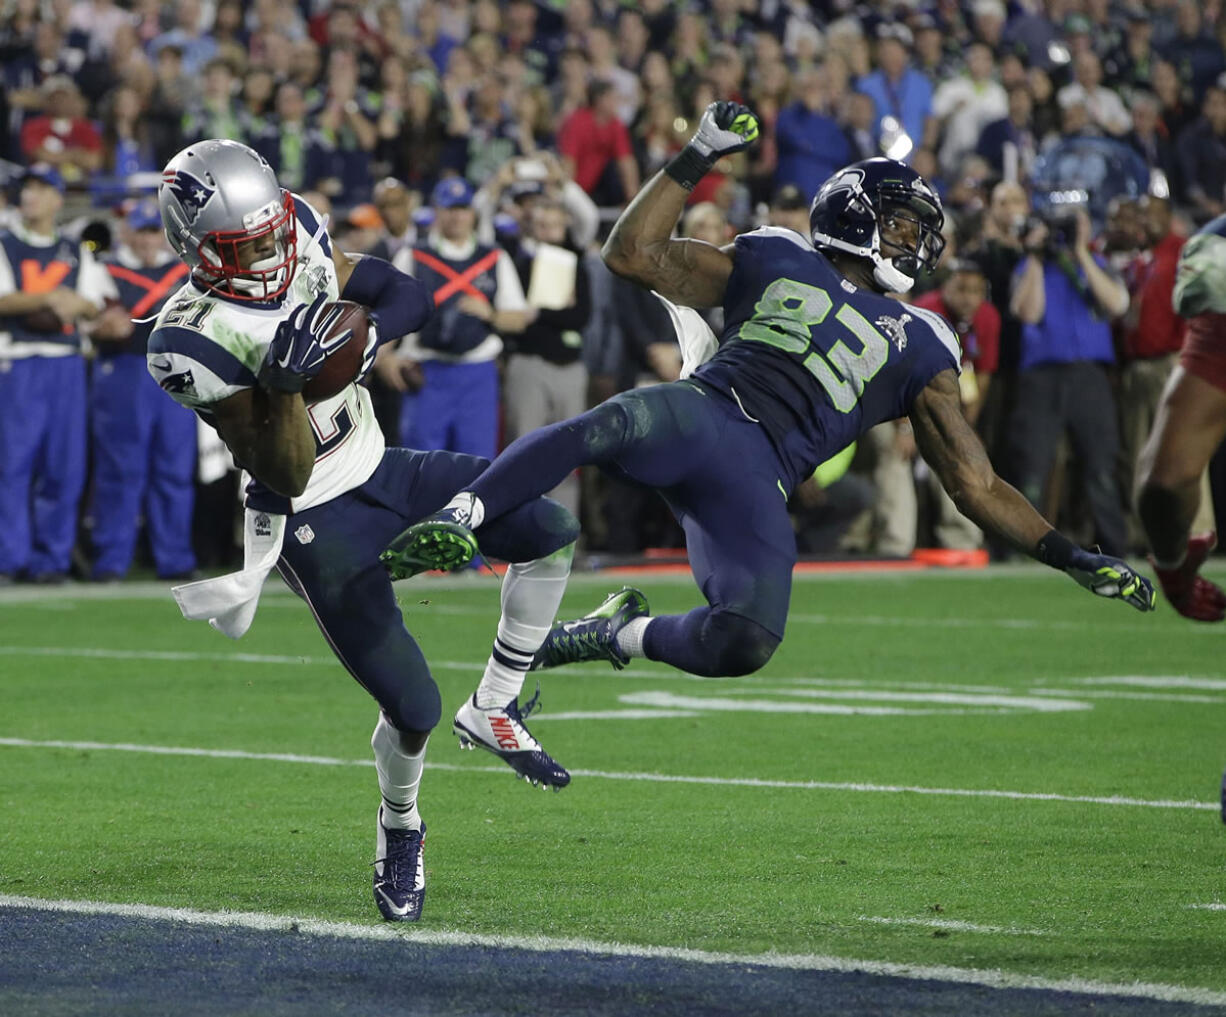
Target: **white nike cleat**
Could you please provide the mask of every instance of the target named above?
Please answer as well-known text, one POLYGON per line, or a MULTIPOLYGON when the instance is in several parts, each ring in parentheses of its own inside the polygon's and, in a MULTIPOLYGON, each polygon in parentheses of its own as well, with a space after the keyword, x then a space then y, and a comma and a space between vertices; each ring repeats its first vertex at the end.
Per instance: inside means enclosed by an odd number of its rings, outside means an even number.
POLYGON ((454 718, 453 732, 459 737, 461 748, 481 747, 502 759, 523 779, 543 788, 550 787, 557 791, 569 784, 571 777, 567 770, 550 757, 524 724, 524 719, 531 713, 539 698, 539 688, 537 694, 520 710, 517 698, 502 707, 480 708, 476 706, 475 693, 460 708, 454 718))

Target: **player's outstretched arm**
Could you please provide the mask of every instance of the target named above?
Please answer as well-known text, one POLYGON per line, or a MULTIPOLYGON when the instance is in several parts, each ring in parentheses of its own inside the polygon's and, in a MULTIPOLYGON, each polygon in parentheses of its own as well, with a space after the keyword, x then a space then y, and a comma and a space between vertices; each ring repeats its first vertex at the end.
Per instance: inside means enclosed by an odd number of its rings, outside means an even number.
POLYGON ((368 308, 368 322, 374 325, 377 334, 376 345, 399 339, 422 328, 434 311, 433 294, 418 280, 396 268, 388 261, 366 255, 347 254, 333 247, 333 260, 337 271, 339 292, 342 299, 356 302, 368 308))
POLYGON ((997 476, 979 439, 963 415, 957 378, 953 369, 940 372, 914 401, 910 417, 918 448, 961 512, 984 529, 992 532, 1039 560, 1068 574, 1080 584, 1096 594, 1125 600, 1141 611, 1154 609, 1155 599, 1152 584, 1120 559, 1082 550, 1057 531, 1017 490, 997 476))
POLYGON ((732 102, 715 102, 708 107, 693 138, 681 153, 647 183, 617 220, 602 250, 602 258, 613 273, 635 280, 674 302, 688 307, 712 307, 722 305, 727 281, 734 266, 730 252, 701 241, 671 237, 692 189, 720 158, 748 147, 758 136, 758 120, 748 108, 732 102))

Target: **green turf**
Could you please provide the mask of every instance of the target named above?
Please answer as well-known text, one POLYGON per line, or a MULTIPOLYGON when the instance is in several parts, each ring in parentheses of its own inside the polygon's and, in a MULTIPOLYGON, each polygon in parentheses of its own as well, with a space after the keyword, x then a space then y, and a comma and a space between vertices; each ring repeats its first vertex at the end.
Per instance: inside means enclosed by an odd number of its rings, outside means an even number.
MULTIPOLYGON (((398 587, 412 628, 435 665, 446 713, 429 759, 459 767, 428 772, 420 800, 429 829, 427 924, 430 928, 560 936, 742 952, 828 953, 858 958, 1226 989, 1226 913, 1188 906, 1226 900, 1226 831, 1214 810, 809 788, 657 783, 581 775, 560 795, 531 790, 484 753, 460 753, 448 731, 451 712, 477 680, 497 613, 496 588, 489 579, 447 586, 420 580, 398 587), (866 918, 969 922, 1010 933, 869 922, 866 918)), ((700 681, 640 660, 624 675, 602 666, 543 675, 545 714, 530 724, 557 759, 577 770, 1008 791, 1213 803, 1226 757, 1226 688, 1160 688, 1080 680, 1134 676, 1223 677, 1224 627, 1193 627, 1163 605, 1153 616, 1092 598, 1063 578, 1038 569, 962 577, 930 573, 798 580, 788 637, 768 667, 754 678, 700 681), (618 697, 647 693, 702 700, 925 710, 891 715, 702 710, 685 719, 548 719, 554 713, 632 709, 618 697), (969 692, 1075 702, 1091 708, 1060 711, 866 697, 866 693, 950 693, 969 692)), ((0 893, 277 913, 374 923, 369 881, 377 791, 372 768, 59 748, 0 747, 0 893)), ((0 607, 0 737, 282 752, 367 762, 375 707, 332 660, 308 613, 289 597, 267 596, 252 632, 238 644, 179 616, 170 598, 123 597, 111 600, 75 593, 27 602, 7 593, 0 607), (111 656, 70 656, 73 647, 118 651, 111 656), (234 660, 235 653, 292 658, 268 662, 234 660)), ((647 585, 654 611, 687 610, 696 600, 688 579, 647 585)), ((580 614, 601 600, 604 584, 572 586, 563 613, 580 614)))

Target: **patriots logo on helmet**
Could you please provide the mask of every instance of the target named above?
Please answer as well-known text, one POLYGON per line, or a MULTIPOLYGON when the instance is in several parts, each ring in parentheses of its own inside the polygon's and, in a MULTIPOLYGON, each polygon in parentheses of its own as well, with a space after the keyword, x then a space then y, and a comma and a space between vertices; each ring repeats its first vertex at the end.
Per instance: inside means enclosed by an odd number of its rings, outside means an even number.
POLYGON ((182 170, 166 171, 163 176, 163 185, 167 187, 182 207, 189 225, 193 223, 208 202, 216 192, 215 188, 209 187, 193 175, 182 170))

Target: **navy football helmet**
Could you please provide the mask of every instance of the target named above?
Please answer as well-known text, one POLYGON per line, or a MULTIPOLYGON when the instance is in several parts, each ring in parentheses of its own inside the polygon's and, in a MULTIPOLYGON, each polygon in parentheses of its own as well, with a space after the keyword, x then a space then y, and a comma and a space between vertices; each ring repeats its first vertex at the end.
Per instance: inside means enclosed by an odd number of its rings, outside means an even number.
POLYGON ((941 201, 933 188, 914 170, 903 163, 878 156, 843 167, 825 182, 812 202, 810 214, 811 239, 818 249, 842 251, 871 260, 874 266, 874 279, 884 290, 903 293, 909 291, 920 273, 934 270, 945 244, 941 231, 945 221, 941 201), (883 227, 901 221, 915 223, 914 236, 906 243, 883 239, 883 227))

